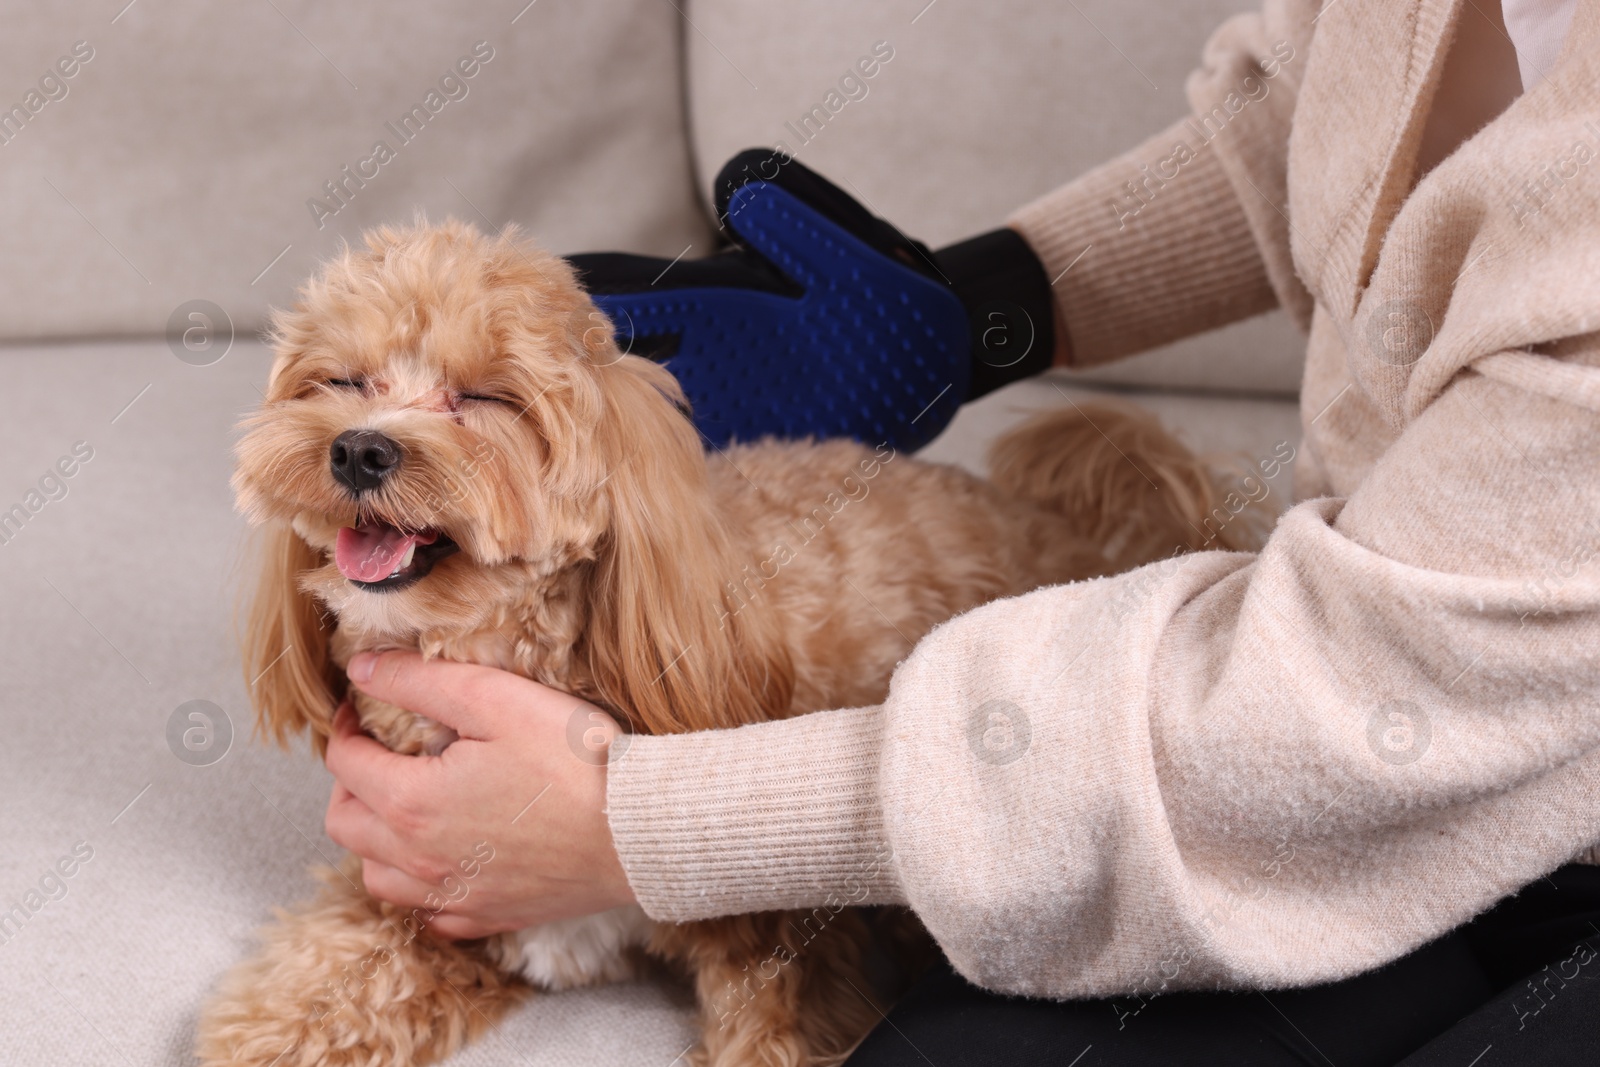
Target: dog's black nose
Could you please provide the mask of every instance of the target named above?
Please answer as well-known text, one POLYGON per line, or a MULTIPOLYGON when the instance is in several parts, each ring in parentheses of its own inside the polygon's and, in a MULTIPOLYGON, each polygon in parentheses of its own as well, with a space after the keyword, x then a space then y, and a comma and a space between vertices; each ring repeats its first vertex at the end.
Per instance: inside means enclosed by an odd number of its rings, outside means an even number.
POLYGON ((377 488, 382 482, 401 462, 402 451, 398 443, 380 432, 369 430, 352 430, 341 433, 330 446, 330 467, 334 478, 353 491, 358 492, 377 488))

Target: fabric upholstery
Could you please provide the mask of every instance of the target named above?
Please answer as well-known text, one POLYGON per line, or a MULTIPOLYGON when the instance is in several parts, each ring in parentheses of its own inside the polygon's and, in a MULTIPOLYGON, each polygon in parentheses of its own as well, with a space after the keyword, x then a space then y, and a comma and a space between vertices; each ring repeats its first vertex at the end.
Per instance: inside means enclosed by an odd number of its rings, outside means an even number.
POLYGON ((683 128, 677 13, 657 0, 626 0, 596 5, 479 5, 398 0, 378 8, 288 0, 238 6, 179 0, 173 3, 100 4, 93 19, 73 6, 27 5, 10 11, 0 46, 0 108, 20 107, 41 78, 54 76, 66 92, 0 133, 0 337, 162 335, 173 308, 196 297, 216 303, 242 331, 259 326, 269 303, 286 301, 316 262, 373 224, 409 220, 415 210, 458 216, 488 228, 513 219, 558 253, 613 246, 671 256, 706 237, 708 223, 696 207, 683 128), (69 79, 52 73, 80 40, 94 56, 69 79), (470 78, 454 69, 480 43, 493 56, 470 78), (314 198, 340 211, 318 219, 306 204, 314 198), (413 106, 424 106, 426 119, 402 126, 413 106), (388 163, 373 158, 380 139, 393 151, 388 163), (344 207, 324 188, 344 181, 344 207))

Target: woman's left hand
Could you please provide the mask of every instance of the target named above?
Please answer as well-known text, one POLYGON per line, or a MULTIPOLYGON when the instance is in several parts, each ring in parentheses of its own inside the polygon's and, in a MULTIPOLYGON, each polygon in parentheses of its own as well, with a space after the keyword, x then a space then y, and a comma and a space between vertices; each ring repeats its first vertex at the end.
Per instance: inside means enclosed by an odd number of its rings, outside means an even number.
POLYGON ((339 708, 325 761, 336 780, 324 825, 331 839, 363 858, 364 885, 376 898, 421 911, 429 929, 446 938, 473 938, 609 909, 634 900, 612 840, 605 811, 606 749, 619 732, 615 722, 592 704, 513 674, 488 667, 437 660, 424 661, 417 653, 390 652, 355 656, 347 671, 353 686, 369 696, 423 715, 455 730, 460 738, 437 756, 400 756, 363 733, 349 704, 339 708))

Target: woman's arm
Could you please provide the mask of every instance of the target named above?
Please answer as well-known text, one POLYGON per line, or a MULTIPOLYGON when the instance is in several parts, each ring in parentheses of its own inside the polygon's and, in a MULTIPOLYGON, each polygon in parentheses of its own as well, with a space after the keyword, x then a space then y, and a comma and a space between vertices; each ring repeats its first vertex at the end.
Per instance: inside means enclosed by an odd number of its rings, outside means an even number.
POLYGON ((1312 304, 1290 261, 1287 210, 1287 161, 1290 127, 1318 6, 1313 2, 1271 0, 1261 13, 1232 18, 1214 34, 1187 85, 1192 114, 1118 157, 1021 208, 1007 222, 1026 239, 1052 280, 1057 312, 1056 366, 1082 366, 1107 362, 1282 306, 1305 328, 1312 304))
MULTIPOLYGON (((1403 954, 1600 840, 1600 582, 1594 571, 1600 509, 1600 411, 1469 372, 1416 418, 1354 496, 1307 501, 1286 515, 1259 556, 1201 552, 1103 580, 1052 588, 985 606, 937 628, 900 667, 883 707, 834 712, 710 734, 636 738, 607 783, 611 830, 634 893, 650 915, 673 922, 752 910, 908 902, 964 975, 993 990, 1061 997, 1213 986, 1287 986, 1346 976, 1403 954)), ((1552 376, 1573 364, 1531 355, 1552 376)))

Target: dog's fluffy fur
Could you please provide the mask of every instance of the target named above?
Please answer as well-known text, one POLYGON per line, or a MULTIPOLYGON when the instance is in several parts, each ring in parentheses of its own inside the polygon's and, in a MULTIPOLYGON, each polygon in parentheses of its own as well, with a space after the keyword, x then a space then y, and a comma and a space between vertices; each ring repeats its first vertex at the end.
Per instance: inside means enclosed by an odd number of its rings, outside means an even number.
MULTIPOLYGON (((996 446, 993 482, 855 442, 759 442, 706 453, 668 370, 617 350, 610 328, 563 262, 511 236, 487 237, 464 224, 378 230, 328 265, 275 324, 276 359, 263 408, 246 422, 235 481, 240 509, 264 530, 268 549, 249 617, 245 666, 262 727, 281 741, 307 730, 320 753, 345 686, 342 667, 356 651, 394 647, 504 668, 592 700, 637 732, 663 733, 716 728, 884 700, 893 666, 937 623, 994 598, 1101 574, 1194 546, 1214 499, 1207 471, 1149 418, 1119 408, 1069 409, 1028 421, 996 446), (460 548, 404 589, 372 590, 347 580, 332 560, 339 529, 365 523, 442 534, 460 548), (398 443, 403 459, 380 487, 356 495, 330 475, 330 442, 350 429, 376 429, 398 443)), ((352 863, 324 874, 321 895, 268 928, 261 953, 232 972, 202 1018, 198 1047, 206 1065, 414 1064, 446 1056, 529 988, 609 980, 631 973, 635 945, 688 975, 702 1010, 701 1063, 797 1065, 838 1062, 879 1017, 864 970, 867 923, 850 909, 802 949, 785 914, 761 914, 674 926, 650 924, 636 909, 466 944, 434 939, 414 916, 366 897, 352 863), (753 992, 746 971, 787 948, 795 959, 753 992)), ((399 752, 435 751, 451 738, 417 716, 361 698, 363 726, 399 752)))

